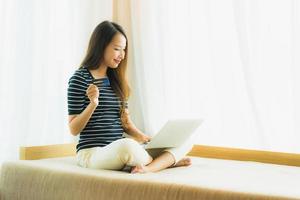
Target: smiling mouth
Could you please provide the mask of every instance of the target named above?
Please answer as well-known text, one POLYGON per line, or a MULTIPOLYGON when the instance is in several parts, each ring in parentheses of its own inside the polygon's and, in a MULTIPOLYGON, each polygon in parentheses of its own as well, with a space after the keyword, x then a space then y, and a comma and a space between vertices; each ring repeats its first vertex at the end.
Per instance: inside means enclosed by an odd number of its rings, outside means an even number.
POLYGON ((114 59, 115 63, 119 64, 121 61, 122 60, 118 60, 114 59))

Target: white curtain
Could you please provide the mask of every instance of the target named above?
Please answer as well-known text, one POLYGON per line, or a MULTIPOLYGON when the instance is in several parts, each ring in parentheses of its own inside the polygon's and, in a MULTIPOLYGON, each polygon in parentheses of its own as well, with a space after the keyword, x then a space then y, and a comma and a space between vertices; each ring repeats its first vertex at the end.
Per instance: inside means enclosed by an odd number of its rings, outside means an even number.
POLYGON ((0 161, 17 158, 20 145, 41 145, 67 142, 72 140, 67 127, 67 111, 66 92, 68 79, 80 63, 84 55, 89 37, 95 26, 101 21, 112 17, 112 7, 116 11, 114 15, 116 20, 121 22, 129 34, 130 44, 130 80, 133 90, 130 108, 133 117, 139 127, 149 134, 154 134, 168 118, 191 117, 198 117, 206 119, 200 129, 196 143, 202 144, 299 153, 300 130, 300 71, 299 67, 300 39, 300 8, 299 1, 273 0, 241 0, 170 0, 158 1, 134 0, 114 1, 114 7, 109 0, 72 1, 68 0, 38 1, 5 0, 0 2, 0 139, 0 161))
POLYGON ((155 133, 167 119, 172 118, 199 117, 205 120, 203 126, 199 129, 196 143, 200 144, 299 153, 300 129, 300 61, 299 57, 300 49, 300 2, 295 0, 224 0, 156 0, 152 1, 140 0, 128 0, 129 9, 118 9, 117 20, 122 21, 122 16, 130 16, 130 22, 123 23, 129 28, 132 35, 132 78, 134 93, 132 101, 140 104, 131 104, 135 115, 141 115, 138 125, 151 135, 155 133))
POLYGON ((0 86, 0 153, 0 162, 9 159, 17 159, 19 147, 26 145, 40 145, 70 142, 72 138, 67 126, 67 104, 66 95, 68 79, 74 71, 78 68, 86 50, 89 37, 95 26, 103 20, 112 20, 112 4, 110 0, 91 0, 87 1, 73 0, 53 0, 49 1, 29 0, 25 1, 19 0, 1 0, 0 5, 0 86))

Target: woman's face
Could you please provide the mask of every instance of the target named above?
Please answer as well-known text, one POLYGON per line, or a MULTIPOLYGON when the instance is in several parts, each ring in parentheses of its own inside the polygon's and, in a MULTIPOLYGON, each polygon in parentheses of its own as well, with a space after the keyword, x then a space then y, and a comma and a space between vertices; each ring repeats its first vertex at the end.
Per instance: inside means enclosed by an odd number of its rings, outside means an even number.
POLYGON ((126 39, 122 34, 118 33, 113 37, 113 38, 109 45, 106 48, 104 54, 104 65, 109 67, 112 68, 117 68, 120 63, 125 57, 126 39))

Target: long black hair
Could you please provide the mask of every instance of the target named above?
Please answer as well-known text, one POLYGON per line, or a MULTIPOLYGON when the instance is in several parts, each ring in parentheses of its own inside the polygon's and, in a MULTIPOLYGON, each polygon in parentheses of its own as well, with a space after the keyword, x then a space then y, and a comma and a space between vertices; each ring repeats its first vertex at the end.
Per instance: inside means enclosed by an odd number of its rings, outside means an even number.
POLYGON ((80 68, 97 69, 99 68, 101 63, 104 59, 104 53, 106 48, 110 43, 115 35, 119 33, 123 35, 126 39, 125 57, 120 63, 116 69, 107 68, 107 75, 110 81, 111 85, 117 96, 119 96, 123 103, 128 100, 130 94, 130 90, 127 79, 126 75, 127 67, 128 43, 126 34, 122 27, 116 23, 108 21, 103 21, 95 28, 91 36, 88 47, 86 55, 81 64, 80 68))

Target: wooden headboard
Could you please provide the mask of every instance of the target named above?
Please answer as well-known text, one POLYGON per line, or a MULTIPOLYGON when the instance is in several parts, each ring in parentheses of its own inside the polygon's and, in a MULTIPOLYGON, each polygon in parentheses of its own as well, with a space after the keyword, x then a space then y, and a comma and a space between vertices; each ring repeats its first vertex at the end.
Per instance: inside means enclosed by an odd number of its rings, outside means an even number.
MULTIPOLYGON (((300 154, 287 153, 266 151, 252 150, 233 148, 222 147, 199 145, 194 145, 193 149, 189 152, 188 156, 193 156, 211 158, 224 159, 246 161, 251 161, 276 164, 295 166, 300 166, 300 154)), ((38 159, 59 157, 74 156, 76 155, 76 143, 70 143, 68 144, 61 144, 41 146, 20 147, 20 152, 19 156, 21 160, 34 160, 38 159)))

